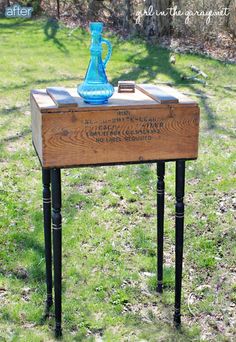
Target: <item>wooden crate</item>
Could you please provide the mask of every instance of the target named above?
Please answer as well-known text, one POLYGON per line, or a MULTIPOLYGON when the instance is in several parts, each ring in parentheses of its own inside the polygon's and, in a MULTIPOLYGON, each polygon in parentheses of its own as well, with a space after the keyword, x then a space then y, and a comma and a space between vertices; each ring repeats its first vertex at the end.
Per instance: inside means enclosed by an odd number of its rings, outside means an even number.
POLYGON ((160 87, 178 99, 179 103, 159 103, 149 96, 137 89, 134 93, 120 93, 116 92, 106 105, 89 105, 84 103, 73 88, 67 90, 75 99, 78 106, 58 107, 45 90, 32 90, 31 95, 31 102, 32 124, 33 143, 42 165, 47 168, 58 167, 67 167, 89 165, 101 165, 176 159, 197 159, 198 151, 199 117, 199 108, 197 103, 169 87, 160 87))

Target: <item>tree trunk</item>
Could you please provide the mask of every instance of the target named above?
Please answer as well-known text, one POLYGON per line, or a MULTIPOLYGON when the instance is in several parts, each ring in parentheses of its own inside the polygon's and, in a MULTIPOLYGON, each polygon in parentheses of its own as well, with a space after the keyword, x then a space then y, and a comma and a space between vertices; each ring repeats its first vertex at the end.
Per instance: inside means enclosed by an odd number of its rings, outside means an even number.
POLYGON ((225 22, 225 26, 226 30, 232 34, 233 34, 234 38, 236 37, 236 2, 231 0, 227 0, 225 4, 225 7, 229 9, 229 16, 226 17, 225 22))
POLYGON ((103 4, 103 2, 102 1, 94 0, 90 0, 88 4, 88 18, 90 21, 94 21, 98 20, 100 16, 99 15, 100 9, 102 8, 103 4))
POLYGON ((57 0, 57 18, 60 19, 60 0, 57 0))
POLYGON ((3 1, 0 0, 0 14, 4 13, 5 10, 6 9, 4 8, 9 6, 9 0, 3 1))
POLYGON ((144 20, 144 24, 143 22, 145 32, 148 37, 153 36, 157 37, 165 35, 169 35, 171 33, 172 21, 172 17, 169 15, 163 16, 165 15, 156 15, 156 13, 167 12, 167 8, 171 7, 173 1, 171 0, 147 0, 149 1, 145 1, 145 8, 149 14, 150 15, 145 15, 144 20))
MULTIPOLYGON (((173 17, 168 14, 167 16, 161 16, 158 18, 159 26, 159 35, 161 36, 166 35, 170 35, 172 31, 172 25, 173 17)), ((159 12, 163 11, 167 11, 167 8, 169 8, 173 7, 174 0, 162 0, 157 2, 159 3, 158 4, 157 8, 159 12)), ((175 1, 175 3, 177 2, 178 4, 178 1, 175 1)))
POLYGON ((130 28, 131 14, 131 0, 125 0, 125 14, 126 12, 125 18, 124 25, 127 30, 131 29, 130 28))

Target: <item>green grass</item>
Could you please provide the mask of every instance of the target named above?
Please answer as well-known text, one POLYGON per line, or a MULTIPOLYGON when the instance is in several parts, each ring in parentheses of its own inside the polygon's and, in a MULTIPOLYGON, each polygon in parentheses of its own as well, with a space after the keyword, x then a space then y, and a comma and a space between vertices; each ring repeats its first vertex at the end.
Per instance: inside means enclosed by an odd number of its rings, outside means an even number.
MULTIPOLYGON (((235 263, 236 255, 234 209, 233 197, 235 190, 236 151, 235 146, 235 89, 227 90, 222 86, 235 84, 236 66, 197 55, 177 54, 176 65, 169 65, 169 50, 146 44, 137 39, 126 41, 110 35, 114 49, 107 71, 109 79, 116 85, 118 79, 131 79, 142 82, 173 81, 181 91, 194 93, 207 94, 208 98, 197 98, 201 108, 201 124, 199 160, 187 163, 185 252, 183 286, 182 329, 176 332, 172 324, 174 293, 174 164, 168 163, 166 173, 166 203, 164 292, 162 296, 155 294, 156 276, 156 166, 152 164, 63 170, 63 321, 64 341, 233 341, 236 337, 235 324, 236 286, 235 263), (180 74, 189 73, 189 64, 196 65, 209 75, 208 86, 184 83, 180 74)), ((79 29, 72 33, 61 25, 41 20, 12 20, 0 19, 0 115, 1 119, 0 136, 1 156, 0 203, 1 223, 0 245, 0 341, 53 341, 53 316, 45 324, 41 323, 44 308, 45 290, 40 166, 31 143, 29 100, 30 89, 41 88, 52 85, 74 87, 83 79, 89 59, 89 34, 79 29)))

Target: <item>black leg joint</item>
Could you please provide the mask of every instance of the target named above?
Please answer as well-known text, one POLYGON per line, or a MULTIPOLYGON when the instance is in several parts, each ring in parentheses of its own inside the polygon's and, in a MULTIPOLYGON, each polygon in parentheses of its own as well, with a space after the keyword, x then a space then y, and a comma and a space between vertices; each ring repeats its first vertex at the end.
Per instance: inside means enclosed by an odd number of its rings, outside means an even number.
POLYGON ((44 315, 42 321, 43 323, 48 317, 49 319, 50 312, 51 306, 52 308, 53 302, 52 295, 49 294, 48 293, 47 298, 45 302, 45 308, 44 315))
POLYGON ((174 323, 176 328, 179 328, 181 324, 181 318, 180 309, 175 309, 174 318, 174 323))
POLYGON ((61 323, 57 323, 56 321, 55 330, 55 338, 59 338, 62 337, 62 332, 61 323))
POLYGON ((46 309, 49 310, 53 303, 52 295, 48 294, 47 296, 46 303, 46 309))

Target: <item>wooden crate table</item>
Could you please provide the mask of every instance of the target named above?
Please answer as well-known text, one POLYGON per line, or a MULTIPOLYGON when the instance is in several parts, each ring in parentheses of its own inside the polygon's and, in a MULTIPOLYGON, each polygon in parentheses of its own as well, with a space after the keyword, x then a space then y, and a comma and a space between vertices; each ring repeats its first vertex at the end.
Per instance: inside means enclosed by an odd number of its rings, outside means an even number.
POLYGON ((87 166, 112 165, 136 163, 157 162, 157 292, 162 293, 163 275, 163 254, 165 167, 165 162, 176 161, 176 179, 175 252, 175 302, 174 321, 177 327, 180 323, 180 317, 182 274, 183 246, 184 211, 185 161, 196 159, 198 154, 199 114, 199 108, 197 103, 170 87, 146 85, 136 86, 135 93, 116 92, 106 105, 93 105, 85 104, 74 89, 67 89, 68 94, 64 98, 53 94, 44 90, 32 90, 31 96, 32 132, 34 146, 42 167, 45 250, 47 295, 46 306, 46 317, 49 313, 49 308, 53 305, 52 290, 52 257, 51 234, 51 216, 52 218, 54 283, 55 319, 56 324, 55 331, 56 336, 61 336, 61 290, 62 256, 61 179, 60 171, 63 168, 67 168, 87 166))

